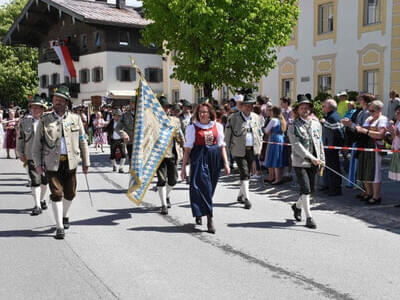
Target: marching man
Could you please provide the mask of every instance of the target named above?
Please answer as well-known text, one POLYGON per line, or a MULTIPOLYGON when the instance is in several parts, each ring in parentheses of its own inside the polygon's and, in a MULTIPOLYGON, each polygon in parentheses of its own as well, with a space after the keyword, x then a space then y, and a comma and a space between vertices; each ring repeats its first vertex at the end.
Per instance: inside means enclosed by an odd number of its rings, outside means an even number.
POLYGON ((35 96, 30 103, 29 107, 30 111, 30 114, 21 119, 19 125, 19 132, 16 146, 21 160, 28 168, 28 172, 31 182, 32 193, 34 201, 34 207, 31 213, 32 217, 41 214, 43 210, 47 209, 47 205, 45 199, 44 200, 46 194, 48 181, 44 173, 38 173, 35 168, 32 153, 32 147, 35 135, 37 131, 39 120, 46 108, 46 104, 39 96, 35 96))
MULTIPOLYGON (((157 183, 157 189, 159 193, 160 198, 162 207, 160 213, 164 215, 168 214, 168 210, 171 206, 170 199, 170 193, 177 182, 178 175, 177 168, 177 163, 183 156, 182 150, 184 141, 184 137, 181 128, 181 124, 178 118, 173 116, 169 116, 170 121, 175 128, 175 133, 172 141, 166 151, 164 158, 160 164, 157 173, 158 182, 157 183)), ((165 96, 162 96, 158 99, 161 105, 166 113, 169 104, 165 96)))
POLYGON ((292 146, 292 162, 300 188, 300 197, 296 203, 291 206, 294 213, 294 217, 297 221, 301 221, 301 212, 303 208, 306 216, 306 228, 316 229, 316 224, 312 217, 310 209, 310 195, 315 191, 315 178, 318 167, 322 167, 325 163, 324 147, 322 141, 322 128, 319 122, 311 118, 312 102, 303 96, 298 102, 298 116, 293 123, 289 125, 288 133, 290 142, 292 146))
POLYGON ((225 131, 225 140, 226 146, 230 151, 234 157, 238 166, 240 174, 240 189, 237 201, 244 204, 245 209, 250 209, 251 205, 249 191, 250 174, 252 166, 254 160, 260 153, 262 145, 262 140, 263 134, 261 129, 264 122, 258 115, 252 112, 254 103, 256 102, 253 96, 249 94, 246 94, 242 103, 241 110, 235 113, 228 119, 225 131))
POLYGON ((43 166, 46 171, 46 175, 49 182, 53 210, 56 223, 56 239, 63 239, 65 235, 64 229, 69 229, 69 223, 68 212, 76 193, 76 170, 81 157, 82 157, 82 172, 87 175, 89 164, 89 153, 83 124, 79 115, 67 111, 68 104, 70 100, 69 89, 65 86, 60 86, 55 93, 53 97, 53 112, 43 115, 40 119, 35 136, 32 153, 33 153, 34 166, 39 174, 43 174, 43 166))

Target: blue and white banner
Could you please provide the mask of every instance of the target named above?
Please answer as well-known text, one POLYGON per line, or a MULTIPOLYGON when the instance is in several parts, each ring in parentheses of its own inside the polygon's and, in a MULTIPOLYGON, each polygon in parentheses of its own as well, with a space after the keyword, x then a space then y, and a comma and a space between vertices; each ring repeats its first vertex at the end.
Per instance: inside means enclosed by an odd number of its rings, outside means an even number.
POLYGON ((172 140, 174 132, 174 128, 153 92, 144 77, 140 75, 138 94, 136 106, 133 148, 130 175, 131 173, 127 195, 129 199, 139 206, 158 168, 164 157, 166 151, 172 140))

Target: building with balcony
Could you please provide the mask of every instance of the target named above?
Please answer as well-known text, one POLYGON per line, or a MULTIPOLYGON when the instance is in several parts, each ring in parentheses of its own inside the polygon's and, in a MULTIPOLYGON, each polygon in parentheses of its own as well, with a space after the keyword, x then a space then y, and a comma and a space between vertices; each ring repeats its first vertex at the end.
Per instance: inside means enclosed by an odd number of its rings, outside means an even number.
POLYGON ((117 0, 116 5, 103 1, 65 0, 30 0, 3 40, 3 43, 13 45, 25 45, 39 49, 39 63, 38 67, 39 85, 39 92, 51 96, 55 88, 61 84, 66 84, 70 87, 73 103, 80 104, 90 100, 92 96, 101 96, 109 100, 116 102, 129 99, 133 96, 138 85, 138 77, 130 61, 131 56, 144 72, 147 79, 156 93, 162 93, 162 59, 155 48, 146 48, 140 42, 141 37, 140 30, 149 23, 141 16, 139 11, 125 5, 125 0, 117 0), (76 72, 76 77, 68 76, 59 58, 53 48, 52 44, 67 46, 76 72))

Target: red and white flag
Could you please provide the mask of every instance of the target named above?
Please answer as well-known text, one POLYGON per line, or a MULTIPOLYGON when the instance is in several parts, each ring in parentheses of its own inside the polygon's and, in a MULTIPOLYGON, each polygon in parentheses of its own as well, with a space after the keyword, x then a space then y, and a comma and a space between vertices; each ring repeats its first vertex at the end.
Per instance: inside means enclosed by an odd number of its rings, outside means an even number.
POLYGON ((57 55, 60 60, 60 61, 64 68, 65 75, 70 77, 71 78, 76 78, 76 72, 74 66, 68 47, 63 45, 53 45, 52 49, 53 48, 57 55))

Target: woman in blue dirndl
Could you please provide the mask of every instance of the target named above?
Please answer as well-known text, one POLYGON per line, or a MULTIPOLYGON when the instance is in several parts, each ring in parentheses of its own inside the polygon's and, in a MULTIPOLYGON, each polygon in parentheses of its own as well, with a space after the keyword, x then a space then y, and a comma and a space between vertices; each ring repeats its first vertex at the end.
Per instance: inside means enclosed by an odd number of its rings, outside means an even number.
POLYGON ((225 147, 223 126, 215 121, 216 114, 214 109, 209 103, 202 103, 197 106, 194 112, 194 120, 193 124, 189 125, 186 130, 186 142, 181 174, 182 181, 186 178, 186 170, 185 168, 188 163, 190 157, 190 200, 192 213, 195 218, 196 224, 202 225, 202 216, 207 216, 207 225, 209 233, 215 233, 215 228, 213 222, 213 203, 212 199, 216 188, 220 173, 221 167, 224 166, 226 174, 230 175, 230 170, 225 147))

